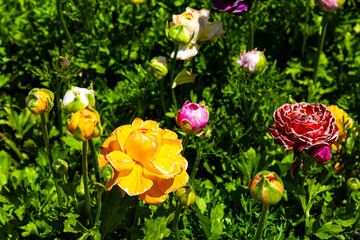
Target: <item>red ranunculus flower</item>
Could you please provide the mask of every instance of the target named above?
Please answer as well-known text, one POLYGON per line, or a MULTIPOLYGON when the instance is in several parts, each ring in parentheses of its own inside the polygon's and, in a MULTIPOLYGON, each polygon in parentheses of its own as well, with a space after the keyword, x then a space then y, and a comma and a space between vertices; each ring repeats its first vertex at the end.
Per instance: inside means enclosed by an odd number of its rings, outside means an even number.
POLYGON ((292 149, 296 152, 300 152, 304 150, 311 155, 316 150, 325 146, 329 146, 337 140, 338 136, 338 128, 335 123, 336 120, 332 113, 329 111, 325 105, 318 103, 313 103, 313 104, 302 102, 303 103, 291 104, 286 104, 276 110, 273 115, 274 125, 271 127, 267 127, 269 134, 273 137, 275 142, 286 147, 288 150, 292 149))

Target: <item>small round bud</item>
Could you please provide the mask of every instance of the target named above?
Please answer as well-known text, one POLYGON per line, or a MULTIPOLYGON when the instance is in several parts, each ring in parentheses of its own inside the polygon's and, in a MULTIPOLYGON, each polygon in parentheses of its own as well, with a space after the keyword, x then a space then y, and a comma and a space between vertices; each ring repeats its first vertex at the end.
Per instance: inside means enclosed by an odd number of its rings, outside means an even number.
POLYGON ((241 56, 240 60, 235 61, 245 70, 245 71, 251 73, 256 74, 263 71, 267 65, 267 61, 263 52, 256 49, 249 52, 244 51, 240 54, 241 56))
POLYGON ((182 25, 176 25, 178 26, 174 26, 169 29, 167 29, 167 34, 166 34, 170 41, 172 41, 178 44, 187 45, 192 39, 194 35, 186 28, 182 25))
POLYGON ((50 112, 54 105, 53 100, 54 102, 54 95, 50 90, 46 89, 43 89, 35 88, 31 90, 26 98, 26 105, 29 110, 33 113, 36 114, 46 113, 50 112))
POLYGON ((64 67, 68 67, 70 66, 70 62, 68 58, 67 57, 59 56, 58 61, 58 62, 60 65, 60 66, 64 67))
POLYGON ((283 194, 284 187, 283 189, 283 183, 279 176, 276 173, 268 171, 262 171, 256 174, 250 187, 250 193, 254 200, 261 203, 269 205, 273 205, 278 203, 281 199, 283 194))
POLYGON ((183 187, 176 191, 176 197, 179 202, 181 206, 189 206, 195 202, 196 196, 196 195, 194 191, 191 186, 183 186, 183 187))
POLYGON ((92 88, 92 84, 88 89, 84 88, 74 87, 74 86, 69 89, 65 94, 62 101, 63 105, 63 110, 67 113, 72 113, 88 107, 94 107, 95 103, 95 94, 93 89, 92 88))
POLYGON ((74 135, 74 138, 78 140, 79 141, 85 141, 94 138, 100 137, 102 133, 103 130, 101 124, 99 114, 93 109, 83 109, 74 113, 68 114, 66 122, 67 128, 70 133, 74 135))
POLYGON ((103 166, 100 171, 100 173, 104 180, 106 182, 112 178, 113 178, 114 174, 114 171, 112 167, 111 166, 107 164, 108 165, 103 166))
POLYGON ((182 129, 185 133, 190 134, 201 131, 206 125, 208 123, 209 119, 209 114, 205 107, 199 104, 186 101, 181 109, 176 113, 175 118, 177 123, 182 129))
POLYGON ((59 158, 57 159, 53 162, 52 168, 53 167, 55 171, 55 172, 63 174, 67 172, 68 168, 68 163, 66 161, 59 158))
POLYGON ((359 179, 355 178, 349 178, 347 181, 347 187, 350 192, 356 191, 360 189, 360 183, 359 179))
POLYGON ((317 1, 319 5, 319 6, 323 11, 328 12, 334 11, 341 7, 345 2, 345 0, 319 0, 317 1))
POLYGON ((169 65, 165 57, 161 56, 160 56, 153 58, 151 61, 150 66, 153 68, 155 77, 157 77, 159 80, 168 74, 168 69, 169 65))
POLYGON ((324 146, 322 147, 313 149, 310 153, 310 157, 312 161, 316 162, 321 165, 327 164, 330 162, 331 158, 331 147, 329 146, 324 146))

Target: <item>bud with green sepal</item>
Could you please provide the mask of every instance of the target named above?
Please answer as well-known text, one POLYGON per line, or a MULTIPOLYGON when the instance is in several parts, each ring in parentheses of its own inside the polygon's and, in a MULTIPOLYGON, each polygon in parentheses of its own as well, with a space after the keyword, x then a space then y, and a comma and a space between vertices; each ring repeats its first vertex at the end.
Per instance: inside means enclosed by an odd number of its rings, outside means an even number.
POLYGON ((81 88, 72 86, 65 94, 63 99, 62 102, 63 109, 65 113, 72 113, 88 107, 94 107, 95 105, 95 95, 92 84, 87 89, 85 88, 81 88))
POLYGON ((176 44, 187 45, 193 39, 194 35, 194 33, 191 33, 187 28, 182 25, 178 25, 170 27, 169 26, 167 23, 166 34, 167 38, 171 41, 175 42, 176 44))
POLYGON ((188 185, 181 187, 180 189, 176 191, 176 197, 178 200, 180 205, 183 206, 189 206, 194 203, 196 199, 196 195, 194 191, 191 186, 186 186, 188 185))
POLYGON ((157 56, 159 57, 154 57, 151 61, 150 65, 154 71, 154 75, 159 79, 160 79, 167 75, 168 73, 168 69, 169 65, 165 57, 161 56, 157 56))
POLYGON ((240 53, 241 57, 240 60, 235 61, 247 72, 254 74, 261 72, 265 69, 267 65, 267 61, 264 54, 264 51, 258 51, 255 47, 255 49, 249 52, 243 51, 240 53))
POLYGON ((54 93, 47 89, 33 88, 29 93, 27 97, 26 98, 26 105, 27 107, 32 113, 37 114, 46 113, 50 112, 54 105, 53 100, 54 102, 54 93))
POLYGON ((57 159, 53 162, 52 167, 54 168, 55 172, 62 174, 66 173, 68 169, 68 163, 66 161, 59 158, 57 159))
POLYGON ((347 187, 350 192, 352 192, 356 191, 360 189, 360 183, 359 179, 355 178, 349 178, 347 181, 347 187))
POLYGON ((109 165, 108 164, 104 166, 103 166, 100 171, 100 174, 103 178, 105 182, 106 182, 112 178, 113 178, 114 174, 114 172, 113 168, 109 165))
POLYGON ((279 176, 276 173, 268 171, 262 171, 256 174, 250 187, 250 192, 252 197, 258 202, 268 205, 272 205, 277 204, 281 199, 283 194, 284 186, 283 188, 283 183, 279 176))

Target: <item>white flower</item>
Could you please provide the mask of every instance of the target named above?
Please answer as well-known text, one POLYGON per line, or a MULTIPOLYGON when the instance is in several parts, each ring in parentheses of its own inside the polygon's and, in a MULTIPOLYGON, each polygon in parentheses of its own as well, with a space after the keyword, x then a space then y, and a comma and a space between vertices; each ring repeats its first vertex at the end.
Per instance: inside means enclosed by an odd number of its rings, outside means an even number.
POLYGON ((91 84, 90 89, 76 87, 72 87, 66 92, 62 101, 64 111, 68 113, 75 112, 79 110, 83 109, 89 106, 92 107, 95 105, 95 94, 93 89, 92 88, 91 90, 92 86, 91 84))

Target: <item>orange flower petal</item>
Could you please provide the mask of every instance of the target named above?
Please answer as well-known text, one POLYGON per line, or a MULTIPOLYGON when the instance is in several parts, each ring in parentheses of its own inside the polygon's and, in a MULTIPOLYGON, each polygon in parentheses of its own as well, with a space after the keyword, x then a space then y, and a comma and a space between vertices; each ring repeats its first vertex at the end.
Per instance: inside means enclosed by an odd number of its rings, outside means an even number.
POLYGON ((128 176, 124 177, 120 177, 118 183, 121 188, 129 195, 132 196, 141 194, 145 192, 150 189, 153 185, 153 181, 144 177, 142 173, 143 171, 143 167, 139 164, 135 164, 135 165, 131 172, 128 176))
POLYGON ((120 127, 117 128, 113 133, 116 137, 120 146, 122 151, 124 151, 125 142, 130 133, 131 133, 132 129, 131 125, 127 124, 129 125, 124 125, 120 127))
POLYGON ((111 150, 106 148, 103 148, 100 152, 98 156, 98 161, 100 170, 103 166, 104 166, 109 163, 105 156, 110 152, 111 152, 111 150))
POLYGON ((114 177, 109 180, 108 181, 105 186, 108 189, 106 190, 111 190, 114 185, 118 183, 121 179, 123 177, 129 176, 128 175, 132 172, 130 171, 122 171, 120 172, 116 171, 113 167, 114 171, 114 177))
POLYGON ((146 121, 142 124, 141 128, 143 128, 151 130, 155 132, 158 132, 158 123, 156 121, 148 120, 146 121))
POLYGON ((183 168, 181 173, 177 175, 172 179, 158 181, 159 185, 161 191, 167 194, 172 191, 178 190, 178 189, 186 184, 189 178, 185 168, 183 168))
POLYGON ((141 119, 137 118, 133 121, 132 126, 132 130, 135 130, 141 127, 144 121, 141 119))
POLYGON ((115 140, 115 141, 117 140, 114 134, 113 133, 103 142, 102 147, 105 148, 109 148, 110 141, 111 142, 115 140))
POLYGON ((130 170, 134 168, 136 164, 135 163, 131 158, 131 157, 124 153, 124 152, 113 150, 115 151, 112 151, 106 155, 106 158, 109 162, 117 171, 130 170))
MULTIPOLYGON (((180 164, 175 163, 173 168, 171 172, 168 174, 159 173, 159 172, 155 170, 156 172, 149 170, 146 168, 143 169, 143 175, 147 178, 154 180, 162 180, 167 179, 174 178, 174 175, 180 174, 182 166, 180 166, 180 164)), ((150 169, 156 169, 156 166, 154 166, 150 169)))
POLYGON ((178 137, 178 135, 174 132, 170 130, 166 129, 164 130, 162 130, 161 134, 163 135, 164 139, 177 139, 178 137))
POLYGON ((167 194, 164 194, 159 187, 157 182, 155 180, 154 183, 152 187, 147 191, 144 193, 139 195, 140 199, 144 202, 150 204, 158 205, 165 201, 167 197, 167 194))

